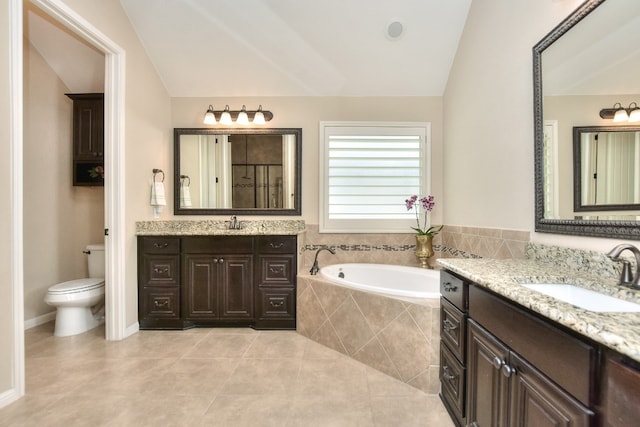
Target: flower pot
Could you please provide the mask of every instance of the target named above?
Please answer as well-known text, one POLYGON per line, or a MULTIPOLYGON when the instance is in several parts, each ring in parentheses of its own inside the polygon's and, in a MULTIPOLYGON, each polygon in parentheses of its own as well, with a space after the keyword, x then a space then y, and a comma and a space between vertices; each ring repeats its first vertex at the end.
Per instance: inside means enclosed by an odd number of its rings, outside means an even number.
POLYGON ((422 268, 430 268, 428 262, 428 258, 434 255, 433 246, 433 236, 427 235, 416 235, 416 247, 415 252, 416 256, 419 260, 422 268))

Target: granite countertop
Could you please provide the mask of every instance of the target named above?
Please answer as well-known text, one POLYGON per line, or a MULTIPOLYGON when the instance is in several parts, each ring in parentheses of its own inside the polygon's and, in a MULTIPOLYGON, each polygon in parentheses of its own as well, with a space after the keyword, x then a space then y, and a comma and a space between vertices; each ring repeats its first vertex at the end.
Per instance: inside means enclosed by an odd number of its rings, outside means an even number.
POLYGON ((242 229, 229 229, 229 221, 219 220, 179 220, 157 221, 140 221, 136 222, 136 235, 143 236, 174 236, 197 235, 297 235, 305 231, 305 222, 302 220, 243 220, 239 218, 238 220, 242 225, 242 229))
POLYGON ((565 283, 579 286, 632 302, 640 303, 640 292, 616 285, 616 279, 611 277, 593 276, 594 272, 601 273, 597 270, 567 271, 566 266, 560 267, 530 259, 514 260, 466 259, 445 258, 437 260, 443 267, 507 298, 592 340, 640 362, 640 313, 632 313, 592 312, 518 285, 524 283, 565 283))

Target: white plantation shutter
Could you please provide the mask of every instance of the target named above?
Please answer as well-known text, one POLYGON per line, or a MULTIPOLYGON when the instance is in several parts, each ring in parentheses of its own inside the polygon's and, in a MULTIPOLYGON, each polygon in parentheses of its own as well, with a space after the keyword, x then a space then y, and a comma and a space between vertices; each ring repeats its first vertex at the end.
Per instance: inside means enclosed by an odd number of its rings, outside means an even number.
POLYGON ((321 123, 321 144, 320 232, 412 232, 410 227, 415 226, 415 212, 406 210, 404 200, 414 194, 423 195, 428 193, 428 172, 427 167, 429 154, 427 137, 430 125, 426 123, 386 124, 321 123))

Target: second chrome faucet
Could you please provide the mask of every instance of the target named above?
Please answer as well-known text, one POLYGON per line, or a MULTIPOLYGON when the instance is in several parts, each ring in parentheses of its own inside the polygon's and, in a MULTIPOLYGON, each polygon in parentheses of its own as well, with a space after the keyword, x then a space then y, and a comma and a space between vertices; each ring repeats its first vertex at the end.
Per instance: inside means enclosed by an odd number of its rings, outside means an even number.
POLYGON ((335 255, 335 251, 328 247, 329 246, 324 246, 320 248, 316 251, 316 252, 313 265, 310 271, 311 276, 312 275, 316 275, 317 274, 319 270, 318 261, 318 255, 321 251, 325 250, 335 255))

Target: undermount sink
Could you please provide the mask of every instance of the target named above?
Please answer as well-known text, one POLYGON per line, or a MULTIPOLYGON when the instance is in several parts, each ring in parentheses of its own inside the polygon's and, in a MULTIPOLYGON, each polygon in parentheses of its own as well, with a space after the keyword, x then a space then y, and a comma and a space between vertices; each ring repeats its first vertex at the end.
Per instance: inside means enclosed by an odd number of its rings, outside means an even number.
POLYGON ((597 292, 582 288, 578 286, 565 284, 521 284, 527 288, 533 290, 590 311, 599 312, 640 312, 640 304, 633 303, 597 292))

